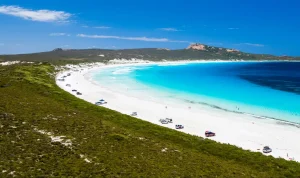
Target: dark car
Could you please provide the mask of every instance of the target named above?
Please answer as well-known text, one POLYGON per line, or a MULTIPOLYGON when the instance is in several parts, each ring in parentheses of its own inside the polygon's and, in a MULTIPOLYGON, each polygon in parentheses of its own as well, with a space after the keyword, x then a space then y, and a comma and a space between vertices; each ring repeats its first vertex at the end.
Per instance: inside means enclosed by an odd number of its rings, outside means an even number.
POLYGON ((215 133, 210 131, 206 131, 205 134, 206 137, 212 137, 216 135, 215 133))
POLYGON ((77 90, 73 89, 72 92, 77 92, 77 90))
POLYGON ((83 94, 79 92, 75 93, 78 95, 82 95, 83 94))
POLYGON ((263 153, 271 153, 272 151, 272 150, 269 146, 265 146, 263 149, 263 153))

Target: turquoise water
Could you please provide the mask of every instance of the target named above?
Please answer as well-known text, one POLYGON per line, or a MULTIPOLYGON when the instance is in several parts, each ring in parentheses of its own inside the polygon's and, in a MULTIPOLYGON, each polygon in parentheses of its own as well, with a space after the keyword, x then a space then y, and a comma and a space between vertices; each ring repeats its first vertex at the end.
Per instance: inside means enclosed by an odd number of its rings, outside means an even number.
POLYGON ((112 84, 116 87, 131 89, 133 95, 135 90, 148 90, 152 89, 163 93, 167 93, 170 95, 159 95, 169 97, 180 99, 182 103, 187 103, 197 105, 207 105, 216 108, 234 112, 245 113, 277 119, 296 123, 300 123, 300 63, 256 62, 231 62, 227 63, 201 63, 182 65, 173 65, 165 66, 155 65, 140 67, 134 67, 112 68, 94 74, 93 78, 101 83, 108 85, 112 84))

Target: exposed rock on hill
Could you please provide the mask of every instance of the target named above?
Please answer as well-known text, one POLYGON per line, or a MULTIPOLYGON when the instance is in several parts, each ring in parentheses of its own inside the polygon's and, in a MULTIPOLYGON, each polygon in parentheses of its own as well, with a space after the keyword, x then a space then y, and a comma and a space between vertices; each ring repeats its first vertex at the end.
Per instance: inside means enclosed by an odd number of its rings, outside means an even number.
POLYGON ((196 43, 197 44, 192 44, 187 47, 186 49, 190 49, 201 50, 206 50, 205 45, 196 43))

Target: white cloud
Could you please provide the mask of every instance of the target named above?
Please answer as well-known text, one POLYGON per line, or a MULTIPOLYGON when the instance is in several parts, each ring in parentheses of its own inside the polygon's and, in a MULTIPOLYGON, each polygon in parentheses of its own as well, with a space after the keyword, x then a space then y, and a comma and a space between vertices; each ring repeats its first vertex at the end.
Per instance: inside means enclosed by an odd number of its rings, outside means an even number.
POLYGON ((259 47, 264 47, 266 45, 261 44, 247 43, 242 43, 238 45, 245 45, 259 47))
POLYGON ((179 31, 178 29, 174 28, 159 28, 159 30, 166 31, 170 31, 174 32, 179 31))
POLYGON ((76 35, 79 37, 88 38, 105 39, 113 39, 128 40, 139 41, 156 42, 173 42, 184 43, 188 43, 188 41, 182 41, 170 40, 166 38, 156 38, 140 37, 130 37, 114 36, 97 35, 94 35, 78 34, 76 35))
POLYGON ((17 6, 0 6, 0 13, 13 16, 19 17, 27 20, 43 22, 67 22, 68 20, 72 15, 63 11, 59 11, 43 10, 35 10, 27 9, 17 6))
POLYGON ((102 29, 108 29, 112 27, 104 26, 97 26, 93 28, 102 29))
POLYGON ((49 36, 72 36, 70 34, 64 33, 50 33, 49 36))
POLYGON ((227 28, 230 30, 238 30, 240 28, 227 28))

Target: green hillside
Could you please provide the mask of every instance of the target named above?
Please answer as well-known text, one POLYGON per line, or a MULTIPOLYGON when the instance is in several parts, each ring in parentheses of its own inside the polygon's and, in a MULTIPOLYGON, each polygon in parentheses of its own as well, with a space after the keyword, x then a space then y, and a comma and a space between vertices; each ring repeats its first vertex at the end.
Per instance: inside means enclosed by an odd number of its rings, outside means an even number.
POLYGON ((119 58, 130 59, 134 58, 153 61, 170 60, 206 60, 210 59, 215 60, 219 59, 222 60, 300 60, 300 58, 291 57, 285 56, 278 56, 259 54, 253 54, 241 52, 240 51, 234 52, 228 52, 226 48, 221 48, 210 46, 204 45, 206 50, 185 49, 173 50, 153 48, 137 49, 110 50, 106 49, 85 49, 77 50, 73 49, 67 50, 61 49, 59 48, 52 51, 46 52, 29 54, 11 55, 0 55, 0 61, 42 61, 52 62, 57 61, 78 61, 82 62, 91 61, 106 61, 114 59, 121 59, 119 58))
MULTIPOLYGON (((234 146, 219 143, 166 128, 101 107, 89 103, 75 97, 56 86, 54 75, 54 67, 47 63, 39 64, 20 64, 8 66, 0 66, 0 177, 116 177, 239 177, 255 177, 259 178, 266 177, 300 177, 300 163, 293 162, 243 150, 234 146)), ((48 54, 66 53, 65 52, 51 52, 48 54)))

